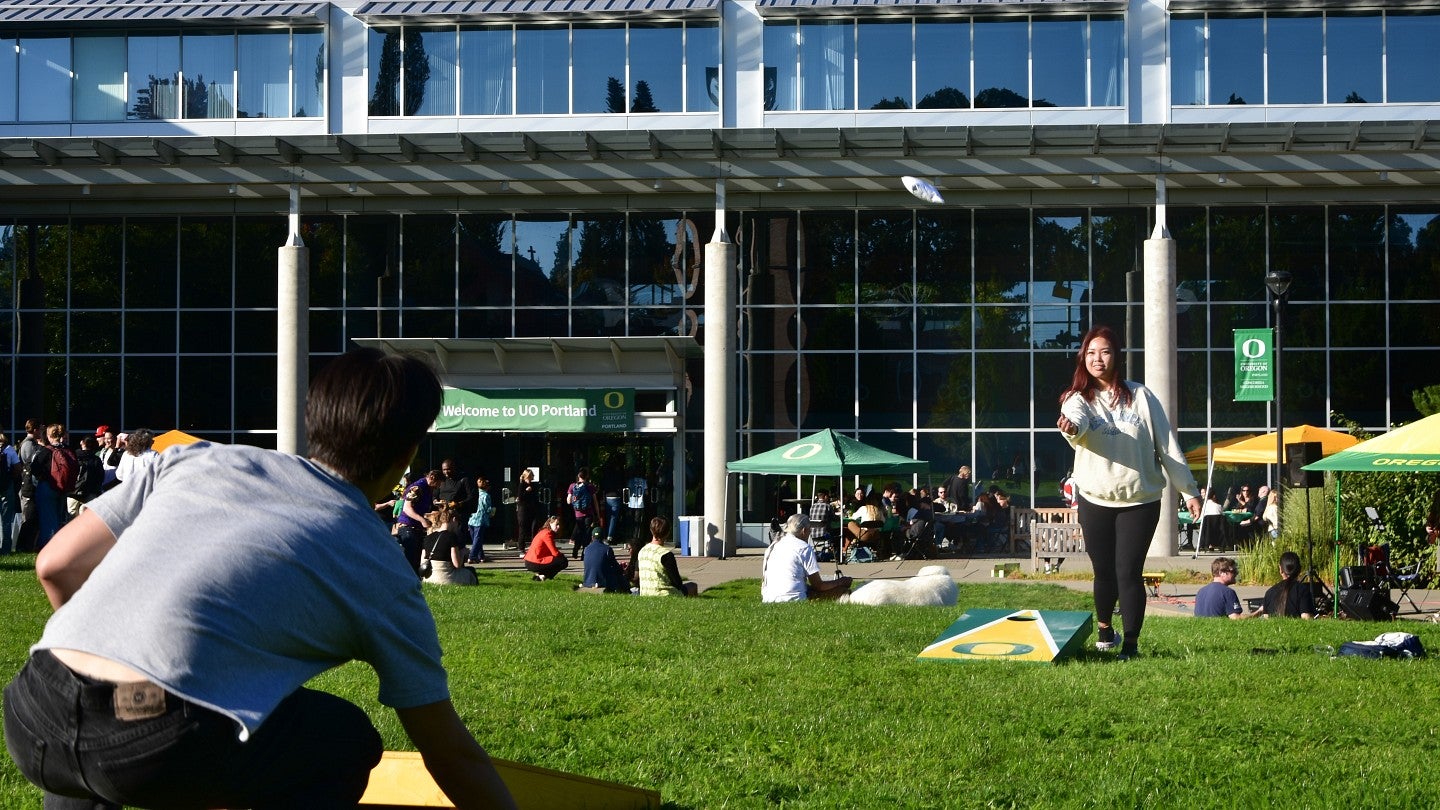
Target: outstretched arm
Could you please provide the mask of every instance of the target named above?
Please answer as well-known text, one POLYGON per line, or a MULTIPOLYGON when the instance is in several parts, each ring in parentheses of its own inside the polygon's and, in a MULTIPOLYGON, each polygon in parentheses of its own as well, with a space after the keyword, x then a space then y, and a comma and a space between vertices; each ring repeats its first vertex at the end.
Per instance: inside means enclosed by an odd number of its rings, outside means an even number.
POLYGON ((459 808, 515 808, 514 800, 484 750, 465 727, 450 700, 420 706, 396 710, 401 723, 421 754, 427 769, 449 799, 459 808))

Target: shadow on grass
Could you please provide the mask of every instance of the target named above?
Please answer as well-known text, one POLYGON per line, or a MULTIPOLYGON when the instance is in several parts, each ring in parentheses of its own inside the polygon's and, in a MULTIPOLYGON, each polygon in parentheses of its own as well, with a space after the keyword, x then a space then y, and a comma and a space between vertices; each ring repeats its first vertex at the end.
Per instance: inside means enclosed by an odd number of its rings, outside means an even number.
POLYGON ((0 572, 27 571, 33 572, 35 568, 36 553, 13 553, 0 556, 0 572))

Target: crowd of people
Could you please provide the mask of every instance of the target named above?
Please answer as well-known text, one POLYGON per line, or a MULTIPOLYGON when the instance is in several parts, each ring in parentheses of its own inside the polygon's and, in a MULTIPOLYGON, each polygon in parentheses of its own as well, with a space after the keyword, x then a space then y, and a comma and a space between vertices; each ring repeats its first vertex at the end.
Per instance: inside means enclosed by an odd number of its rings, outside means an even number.
POLYGON ((145 427, 118 434, 105 424, 75 441, 65 425, 29 419, 24 424, 25 433, 18 445, 11 445, 9 437, 0 433, 0 455, 5 469, 0 481, 0 555, 14 551, 37 551, 45 547, 55 534, 98 496, 122 481, 141 475, 159 455, 153 448, 154 434, 145 427))

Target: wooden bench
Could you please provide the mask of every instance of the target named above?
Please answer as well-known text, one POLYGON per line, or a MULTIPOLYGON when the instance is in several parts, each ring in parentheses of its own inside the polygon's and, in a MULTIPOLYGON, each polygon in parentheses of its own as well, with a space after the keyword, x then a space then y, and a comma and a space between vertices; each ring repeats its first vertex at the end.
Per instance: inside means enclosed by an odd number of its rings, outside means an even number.
POLYGON ((1012 536, 1029 544, 1032 561, 1032 570, 1041 571, 1045 561, 1052 561, 1057 566, 1067 558, 1087 556, 1084 541, 1074 508, 1050 508, 1024 509, 1012 508, 1012 536))
MULTIPOLYGON (((662 801, 658 792, 492 757, 492 762, 521 810, 566 810, 570 808, 592 810, 659 810, 662 801)), ((359 805, 374 808, 454 807, 430 775, 417 752, 386 751, 372 773, 359 805)))

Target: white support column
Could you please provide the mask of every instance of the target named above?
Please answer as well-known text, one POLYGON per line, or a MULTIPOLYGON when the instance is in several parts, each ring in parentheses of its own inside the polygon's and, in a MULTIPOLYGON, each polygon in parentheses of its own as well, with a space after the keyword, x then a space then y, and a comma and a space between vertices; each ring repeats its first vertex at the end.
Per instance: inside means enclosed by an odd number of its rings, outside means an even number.
POLYGON ((298 182, 292 182, 290 192, 289 235, 287 244, 278 248, 277 331, 277 449, 283 452, 303 455, 305 451, 304 407, 308 392, 308 280, 309 256, 299 232, 299 207, 300 187, 298 182))
MULTIPOLYGON (((1165 223, 1166 193, 1164 174, 1156 174, 1156 224, 1151 236, 1144 244, 1144 384, 1153 391, 1172 424, 1176 424, 1178 413, 1176 331, 1176 247, 1165 223)), ((1177 554, 1179 539, 1177 501, 1173 490, 1168 490, 1162 500, 1161 516, 1149 549, 1149 556, 1173 556, 1177 554)))
POLYGON ((734 553, 736 545, 734 528, 727 509, 729 480, 725 469, 735 446, 735 393, 737 373, 735 350, 737 324, 734 283, 737 259, 736 249, 725 231, 725 193, 723 177, 716 180, 716 228, 711 241, 705 245, 704 286, 704 444, 702 491, 706 556, 726 557, 734 553))

